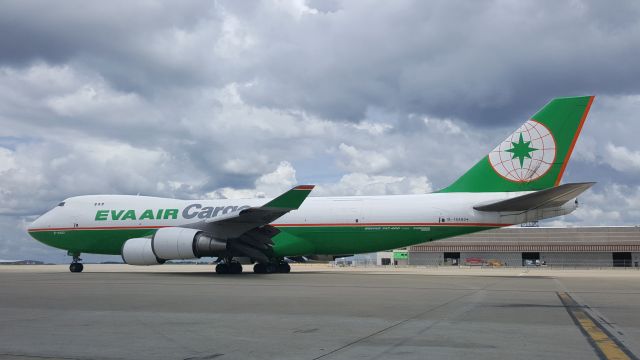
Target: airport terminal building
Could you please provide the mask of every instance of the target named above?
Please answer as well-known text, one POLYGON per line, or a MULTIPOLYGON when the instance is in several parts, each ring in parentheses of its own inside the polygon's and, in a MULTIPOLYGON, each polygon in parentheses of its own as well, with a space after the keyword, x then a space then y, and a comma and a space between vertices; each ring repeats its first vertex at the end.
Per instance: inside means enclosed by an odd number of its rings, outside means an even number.
POLYGON ((448 265, 523 266, 595 267, 640 267, 640 226, 624 226, 622 227, 579 227, 575 228, 527 227, 513 227, 492 230, 426 243, 408 247, 407 264, 412 265, 425 265, 429 266, 448 265))

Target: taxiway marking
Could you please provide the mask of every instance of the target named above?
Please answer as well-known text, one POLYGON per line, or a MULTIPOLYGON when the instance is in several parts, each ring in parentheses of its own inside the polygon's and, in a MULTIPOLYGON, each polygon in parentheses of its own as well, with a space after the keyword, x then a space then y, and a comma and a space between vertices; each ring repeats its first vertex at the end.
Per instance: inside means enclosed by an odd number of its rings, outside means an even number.
POLYGON ((595 319, 582 309, 582 306, 577 303, 567 292, 558 292, 557 294, 569 314, 579 328, 586 337, 601 359, 616 360, 639 359, 633 354, 627 348, 614 337, 595 319))

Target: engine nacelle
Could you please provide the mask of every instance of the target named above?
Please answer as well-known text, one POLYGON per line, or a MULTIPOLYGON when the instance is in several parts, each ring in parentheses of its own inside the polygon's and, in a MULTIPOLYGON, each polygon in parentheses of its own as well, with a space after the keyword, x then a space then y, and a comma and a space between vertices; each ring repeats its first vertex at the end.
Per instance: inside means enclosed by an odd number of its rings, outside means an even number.
POLYGON ((133 238, 126 241, 123 245, 121 253, 124 262, 131 265, 156 265, 164 263, 165 260, 157 258, 152 249, 152 238, 133 238))
POLYGON ((175 227, 159 228, 152 239, 152 245, 154 252, 159 258, 166 259, 188 259, 197 258, 193 250, 193 244, 195 236, 201 231, 194 229, 175 227))
POLYGON ((210 235, 200 230, 187 228, 175 227, 166 227, 156 231, 151 241, 151 245, 155 256, 161 259, 190 259, 208 256, 215 256, 220 253, 226 251, 226 242, 215 239, 210 235))

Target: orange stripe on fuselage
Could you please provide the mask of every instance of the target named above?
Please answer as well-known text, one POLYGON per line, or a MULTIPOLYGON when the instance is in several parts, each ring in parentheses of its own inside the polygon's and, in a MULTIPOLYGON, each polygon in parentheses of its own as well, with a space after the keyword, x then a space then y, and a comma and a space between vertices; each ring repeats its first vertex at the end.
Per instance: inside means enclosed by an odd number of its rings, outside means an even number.
MULTIPOLYGON (((512 224, 482 223, 448 223, 443 223, 316 223, 270 224, 271 226, 278 227, 360 227, 383 226, 467 226, 490 227, 504 227, 514 225, 512 224)), ((115 226, 111 227, 77 227, 55 228, 49 228, 31 229, 27 232, 60 231, 89 230, 114 230, 137 229, 157 229, 172 226, 115 226)))
POLYGON ((104 227, 75 227, 53 228, 49 228, 29 229, 28 231, 29 233, 33 232, 54 231, 59 231, 80 230, 114 230, 137 229, 157 229, 169 226, 120 226, 110 227, 106 226, 104 227))
POLYGON ((436 223, 431 222, 429 223, 305 223, 283 224, 271 224, 275 227, 352 227, 375 226, 475 226, 498 227, 511 226, 512 224, 481 223, 450 223, 452 222, 436 223))

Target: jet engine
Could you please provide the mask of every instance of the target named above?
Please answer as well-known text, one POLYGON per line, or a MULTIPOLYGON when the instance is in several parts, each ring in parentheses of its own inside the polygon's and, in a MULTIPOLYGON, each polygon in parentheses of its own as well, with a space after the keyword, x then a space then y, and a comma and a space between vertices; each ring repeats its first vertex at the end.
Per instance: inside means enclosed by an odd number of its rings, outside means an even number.
POLYGON ((122 258, 125 263, 132 265, 155 265, 164 263, 166 261, 158 258, 153 252, 151 243, 153 239, 149 238, 133 238, 126 241, 123 245, 121 253, 122 253, 122 258))
POLYGON ((157 230, 152 238, 135 238, 127 240, 123 246, 122 251, 123 260, 128 264, 135 265, 152 265, 164 263, 166 260, 175 259, 190 259, 211 256, 218 256, 227 250, 227 242, 213 238, 210 234, 197 229, 184 228, 178 227, 165 227, 157 230))

